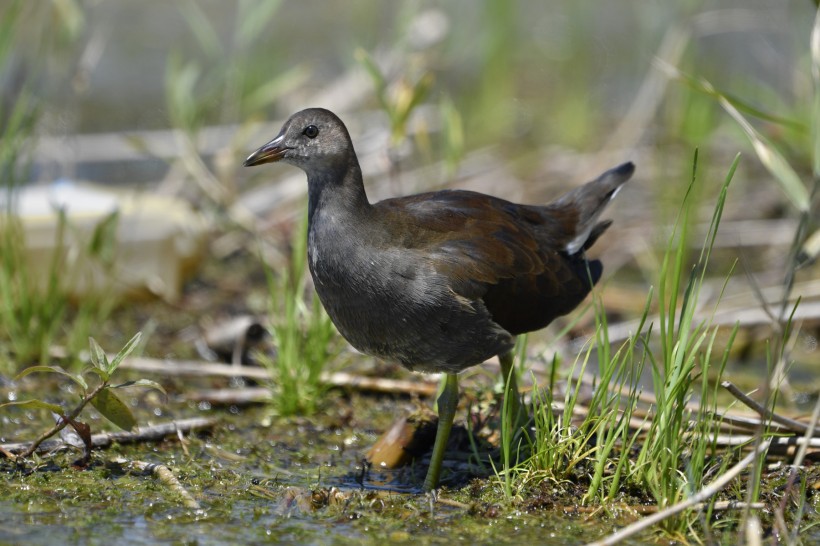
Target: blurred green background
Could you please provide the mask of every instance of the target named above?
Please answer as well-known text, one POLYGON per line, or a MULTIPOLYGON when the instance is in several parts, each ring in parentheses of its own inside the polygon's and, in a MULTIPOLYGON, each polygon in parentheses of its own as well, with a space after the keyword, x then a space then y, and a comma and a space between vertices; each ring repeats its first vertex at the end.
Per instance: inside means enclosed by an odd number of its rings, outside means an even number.
MULTIPOLYGON (((334 110, 348 123, 364 168, 371 200, 446 186, 474 189, 519 201, 542 202, 624 160, 635 160, 639 170, 610 213, 616 224, 595 250, 626 291, 608 291, 607 308, 638 315, 668 232, 691 176, 694 149, 700 149, 698 168, 703 181, 694 197, 704 201, 697 221, 709 220, 713 199, 736 152, 745 153, 728 202, 719 247, 725 250, 726 266, 739 256, 764 288, 811 280, 817 269, 794 273, 790 256, 816 228, 817 206, 809 203, 816 119, 810 40, 816 8, 809 0, 628 1, 460 1, 448 2, 194 1, 54 0, 35 2, 4 0, 0 3, 1 167, 4 187, 69 180, 133 187, 183 196, 206 214, 217 231, 241 227, 246 234, 263 234, 270 261, 288 259, 293 222, 303 210, 305 185, 300 173, 278 168, 243 170, 240 164, 247 154, 274 135, 283 119, 302 107, 321 106, 334 110), (749 140, 757 137, 766 153, 782 154, 779 165, 763 165, 749 140)), ((757 304, 748 280, 738 274, 730 289, 747 309, 757 304)), ((209 248, 205 255, 219 259, 231 253, 222 246, 209 248)), ((820 291, 811 283, 802 294, 811 302, 820 291)))
MULTIPOLYGON (((463 118, 466 149, 493 142, 520 148, 554 144, 592 152, 607 143, 653 70, 653 59, 658 55, 770 114, 806 124, 810 92, 808 41, 815 7, 810 1, 721 0, 672 2, 615 0, 606 2, 560 1, 350 2, 342 4, 311 0, 299 2, 146 1, 142 2, 58 0, 16 3, 4 0, 4 19, 17 7, 13 40, 3 67, 2 86, 5 105, 23 90, 35 96, 43 112, 36 133, 64 138, 79 133, 169 128, 174 122, 166 99, 170 64, 197 66, 189 97, 199 124, 243 123, 249 118, 278 120, 303 107, 321 105, 344 113, 376 106, 372 86, 354 80, 367 76, 354 56, 357 47, 371 53, 390 79, 403 75, 411 79, 429 71, 435 78, 426 100, 435 102, 448 95, 463 118), (253 95, 275 80, 267 95, 253 95)), ((659 95, 660 109, 653 111, 651 102, 642 105, 650 119, 639 141, 623 145, 659 147, 676 140, 707 148, 720 122, 719 106, 675 86, 659 95)))

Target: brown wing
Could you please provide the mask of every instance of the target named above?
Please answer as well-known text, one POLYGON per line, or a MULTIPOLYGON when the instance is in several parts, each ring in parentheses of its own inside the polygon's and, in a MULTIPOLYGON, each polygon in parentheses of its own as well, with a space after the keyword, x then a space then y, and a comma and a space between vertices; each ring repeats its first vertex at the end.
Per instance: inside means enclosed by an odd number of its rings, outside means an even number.
MULTIPOLYGON (((578 220, 562 208, 551 207, 547 215, 544 208, 521 205, 471 192, 459 191, 447 191, 387 200, 377 204, 385 219, 386 236, 393 242, 399 241, 407 248, 423 249, 423 259, 446 278, 457 295, 473 300, 482 300, 496 322, 513 335, 542 328, 556 317, 572 310, 588 293, 591 286, 582 255, 570 256, 560 250, 575 236, 574 227, 578 220)), ((593 263, 590 267, 593 281, 600 277, 600 264, 593 263)))

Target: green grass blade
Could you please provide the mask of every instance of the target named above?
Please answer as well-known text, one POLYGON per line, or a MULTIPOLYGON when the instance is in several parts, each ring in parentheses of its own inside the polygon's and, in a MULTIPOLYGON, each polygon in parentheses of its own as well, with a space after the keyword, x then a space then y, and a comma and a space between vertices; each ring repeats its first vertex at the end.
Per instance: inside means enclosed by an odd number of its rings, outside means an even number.
POLYGON ((119 352, 115 356, 110 363, 107 370, 109 374, 114 372, 124 359, 135 350, 141 340, 142 334, 143 333, 139 332, 133 336, 119 352))
MULTIPOLYGON (((714 97, 727 113, 731 116, 744 132, 751 143, 756 154, 764 166, 776 180, 784 194, 799 211, 804 212, 808 211, 810 207, 809 193, 806 186, 791 166, 774 146, 762 135, 758 132, 740 111, 736 105, 737 101, 730 100, 727 96, 720 92, 707 80, 686 75, 678 69, 662 61, 658 61, 659 67, 672 77, 685 82, 694 88, 714 97)), ((814 32, 813 34, 813 61, 820 56, 820 52, 814 57, 814 32)), ((815 151, 820 145, 815 142, 815 151)))

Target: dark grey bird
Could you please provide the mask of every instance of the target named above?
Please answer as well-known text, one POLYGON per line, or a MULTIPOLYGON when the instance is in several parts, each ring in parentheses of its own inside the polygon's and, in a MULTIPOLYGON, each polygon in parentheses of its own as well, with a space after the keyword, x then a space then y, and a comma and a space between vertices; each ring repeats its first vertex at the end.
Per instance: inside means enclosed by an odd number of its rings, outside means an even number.
POLYGON ((585 252, 612 223, 599 220, 600 213, 634 172, 633 163, 624 163, 547 205, 523 205, 472 191, 444 190, 370 203, 365 192, 361 171, 351 138, 343 122, 329 110, 313 108, 298 112, 287 120, 277 136, 246 158, 245 167, 281 161, 306 171, 308 183, 308 262, 318 296, 340 333, 359 351, 401 364, 413 371, 446 373, 445 387, 438 400, 439 423, 431 461, 424 484, 426 491, 437 487, 444 455, 458 400, 457 374, 498 354, 509 393, 514 393, 513 416, 522 414, 511 371, 515 335, 543 328, 557 317, 571 312, 586 296, 602 274, 601 262, 585 258, 585 252))

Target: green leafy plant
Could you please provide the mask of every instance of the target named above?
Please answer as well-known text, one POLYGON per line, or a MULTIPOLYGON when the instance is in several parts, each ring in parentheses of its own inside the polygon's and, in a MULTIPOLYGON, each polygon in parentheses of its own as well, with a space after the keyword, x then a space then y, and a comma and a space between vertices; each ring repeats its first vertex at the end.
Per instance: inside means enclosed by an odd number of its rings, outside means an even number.
MULTIPOLYGON (((713 354, 718 328, 711 326, 711 317, 698 319, 700 294, 730 183, 739 162, 736 157, 723 184, 702 249, 691 270, 688 261, 689 216, 694 203, 689 199, 696 177, 697 158, 695 154, 692 182, 683 202, 676 226, 666 244, 665 256, 658 272, 657 305, 660 309, 657 324, 650 314, 656 297, 653 289, 647 296, 643 312, 632 334, 613 354, 611 346, 607 318, 597 293, 593 294, 597 325, 595 341, 571 365, 562 401, 556 400, 551 389, 533 389, 534 434, 529 459, 513 466, 507 452, 513 447, 502 431, 502 453, 505 462, 504 475, 497 474, 509 499, 529 483, 572 480, 586 468, 589 481, 583 502, 605 504, 618 497, 626 484, 638 485, 655 498, 660 508, 674 504, 701 488, 709 459, 715 451, 715 435, 719 421, 715 395, 738 327, 731 331, 721 356, 713 354), (634 428, 633 417, 641 395, 639 379, 647 362, 651 367, 655 401, 643 427, 634 428), (597 358, 596 384, 581 418, 578 413, 582 382, 593 352, 597 358), (694 410, 690 404, 697 394, 699 399, 694 410), (703 373, 710 366, 717 376, 703 373)), ((680 537, 691 523, 689 514, 666 522, 666 531, 680 537)), ((554 359, 551 374, 553 385, 557 376, 558 360, 554 359)))
MULTIPOLYGON (((617 493, 622 478, 630 468, 628 454, 636 436, 630 436, 630 421, 639 395, 637 378, 641 375, 645 355, 639 357, 635 347, 645 341, 643 335, 631 336, 614 355, 610 355, 608 327, 599 298, 595 294, 594 301, 597 311, 596 342, 580 353, 568 371, 563 400, 556 400, 552 388, 540 389, 534 383, 532 395, 532 405, 534 432, 529 448, 529 458, 513 468, 518 488, 547 479, 557 482, 572 480, 581 466, 592 457, 592 474, 584 502, 603 501, 617 493), (587 405, 583 420, 576 419, 586 370, 591 360, 593 349, 597 349, 598 373, 597 385, 587 405), (605 472, 614 466, 616 471, 605 478, 605 472)), ((558 375, 559 361, 556 356, 551 365, 550 386, 554 385, 558 375)), ((641 333, 648 313, 648 307, 637 331, 641 333)), ((508 491, 514 488, 506 484, 508 491)))
POLYGON ((59 262, 57 258, 61 253, 65 219, 61 213, 58 219, 56 238, 58 242, 51 258, 44 286, 38 286, 38 282, 29 273, 24 251, 24 239, 23 228, 17 217, 9 216, 0 219, 3 243, 0 249, 0 326, 1 369, 8 374, 14 373, 20 364, 27 365, 33 361, 41 363, 47 361, 49 348, 53 345, 67 310, 68 301, 60 287, 59 262))
MULTIPOLYGON (((411 134, 409 122, 414 111, 423 105, 430 95, 435 81, 434 73, 425 67, 429 61, 420 57, 417 62, 407 61, 400 75, 394 77, 382 70, 372 55, 362 48, 358 48, 353 55, 370 77, 380 109, 385 113, 389 121, 390 135, 388 154, 393 170, 397 168, 396 161, 393 153, 411 134)), ((441 127, 440 141, 437 147, 441 152, 445 177, 450 177, 454 175, 464 154, 464 133, 462 117, 449 95, 444 93, 437 106, 441 127)), ((430 135, 426 129, 426 125, 422 124, 421 128, 413 133, 417 147, 429 162, 434 160, 430 135)))
POLYGON ((433 85, 434 77, 431 71, 422 71, 417 77, 403 76, 391 82, 379 67, 373 58, 366 50, 360 48, 355 51, 356 60, 365 68, 374 85, 376 97, 382 110, 386 113, 390 122, 391 134, 391 145, 397 145, 407 137, 407 124, 413 111, 426 99, 433 85))
MULTIPOLYGON (((80 362, 74 358, 84 347, 93 325, 103 323, 118 302, 102 288, 77 299, 71 297, 69 288, 79 275, 88 272, 88 267, 108 272, 113 265, 117 217, 114 213, 101 221, 89 235, 73 232, 64 211, 56 209, 53 249, 49 255, 27 247, 25 224, 15 211, 16 193, 29 178, 30 159, 35 143, 35 127, 47 107, 24 80, 17 89, 4 90, 0 102, 0 189, 4 194, 0 198, 4 205, 0 211, 0 374, 11 375, 26 365, 47 362, 56 345, 63 345, 73 360, 69 368, 80 362), (29 257, 38 254, 39 264, 29 257)), ((49 8, 16 0, 0 7, 0 76, 15 63, 12 54, 24 49, 37 59, 37 63, 75 43, 84 24, 84 12, 74 0, 63 1, 53 5, 57 12, 48 12, 49 8), (35 51, 19 45, 23 40, 42 35, 35 51)))
POLYGON ((85 407, 90 403, 102 415, 113 424, 124 430, 132 430, 138 423, 129 407, 115 391, 127 387, 146 387, 156 389, 164 393, 164 389, 156 382, 144 379, 116 384, 112 384, 112 376, 123 361, 138 345, 142 335, 138 332, 110 361, 104 351, 93 338, 89 338, 91 364, 78 374, 71 373, 58 366, 39 365, 28 368, 15 377, 15 381, 33 373, 43 372, 58 374, 68 378, 80 388, 80 401, 68 412, 61 406, 38 399, 14 401, 0 404, 0 408, 14 406, 48 410, 58 417, 57 424, 37 437, 17 458, 24 459, 34 453, 42 442, 54 435, 70 424, 83 441, 85 448, 84 461, 88 460, 92 446, 91 441, 91 429, 89 425, 77 419, 85 407), (97 380, 96 384, 91 384, 85 377, 90 375, 96 376, 97 380))
MULTIPOLYGON (((660 508, 676 504, 690 492, 700 489, 705 469, 706 454, 713 444, 713 409, 707 405, 714 402, 714 397, 702 397, 695 412, 689 409, 699 377, 701 394, 707 394, 708 384, 702 370, 712 364, 712 352, 717 329, 711 326, 711 318, 698 319, 696 313, 706 270, 719 226, 729 186, 739 162, 739 156, 735 158, 723 184, 699 258, 685 279, 689 231, 687 218, 691 212, 691 204, 687 197, 696 181, 697 152, 694 157, 692 180, 674 230, 670 237, 659 273, 658 295, 659 311, 658 336, 660 346, 658 354, 649 351, 654 393, 656 400, 648 430, 633 470, 633 478, 640 482, 655 498, 660 508)), ((686 517, 666 520, 666 530, 674 533, 683 533, 688 525, 686 517)), ((718 368, 718 378, 728 359, 728 347, 718 368)))
POLYGON ((648 317, 653 294, 650 289, 643 313, 633 333, 612 356, 607 318, 598 295, 593 295, 596 306, 596 346, 599 365, 598 384, 589 405, 589 417, 580 428, 587 428, 589 432, 583 436, 587 440, 594 432, 596 439, 592 476, 583 502, 597 501, 603 503, 617 496, 623 479, 630 469, 630 456, 639 432, 631 432, 630 424, 640 396, 639 380, 647 360, 647 351, 639 351, 640 347, 646 347, 652 331, 651 326, 644 332, 648 317), (614 472, 608 472, 614 465, 614 472))
POLYGON ((47 362, 54 347, 61 342, 67 350, 71 367, 80 362, 78 356, 94 326, 104 323, 117 304, 117 300, 102 282, 80 298, 72 298, 71 290, 80 275, 87 275, 92 271, 104 275, 111 272, 114 264, 118 215, 114 213, 101 220, 90 234, 72 231, 64 210, 57 210, 53 250, 46 257, 48 261, 42 268, 43 275, 37 274, 34 268, 39 267, 28 260, 24 228, 20 219, 14 214, 0 216, 0 343, 0 372, 11 374, 18 369, 33 363, 47 362))
POLYGON ((503 387, 503 398, 500 415, 500 439, 501 471, 491 458, 489 462, 496 476, 502 483, 505 496, 508 500, 512 500, 514 479, 521 469, 522 457, 526 457, 526 444, 529 438, 523 433, 528 420, 519 401, 520 394, 517 388, 520 368, 524 365, 529 336, 525 334, 518 337, 516 344, 513 350, 512 363, 506 373, 503 361, 501 366, 502 374, 508 373, 510 377, 503 377, 501 383, 503 387))
POLYGON ((271 373, 271 401, 279 415, 310 414, 315 412, 326 389, 321 377, 333 355, 332 342, 335 335, 335 328, 314 292, 306 301, 306 275, 307 215, 304 215, 294 238, 290 266, 277 277, 266 267, 271 305, 271 328, 277 351, 275 358, 263 357, 262 361, 271 373))

